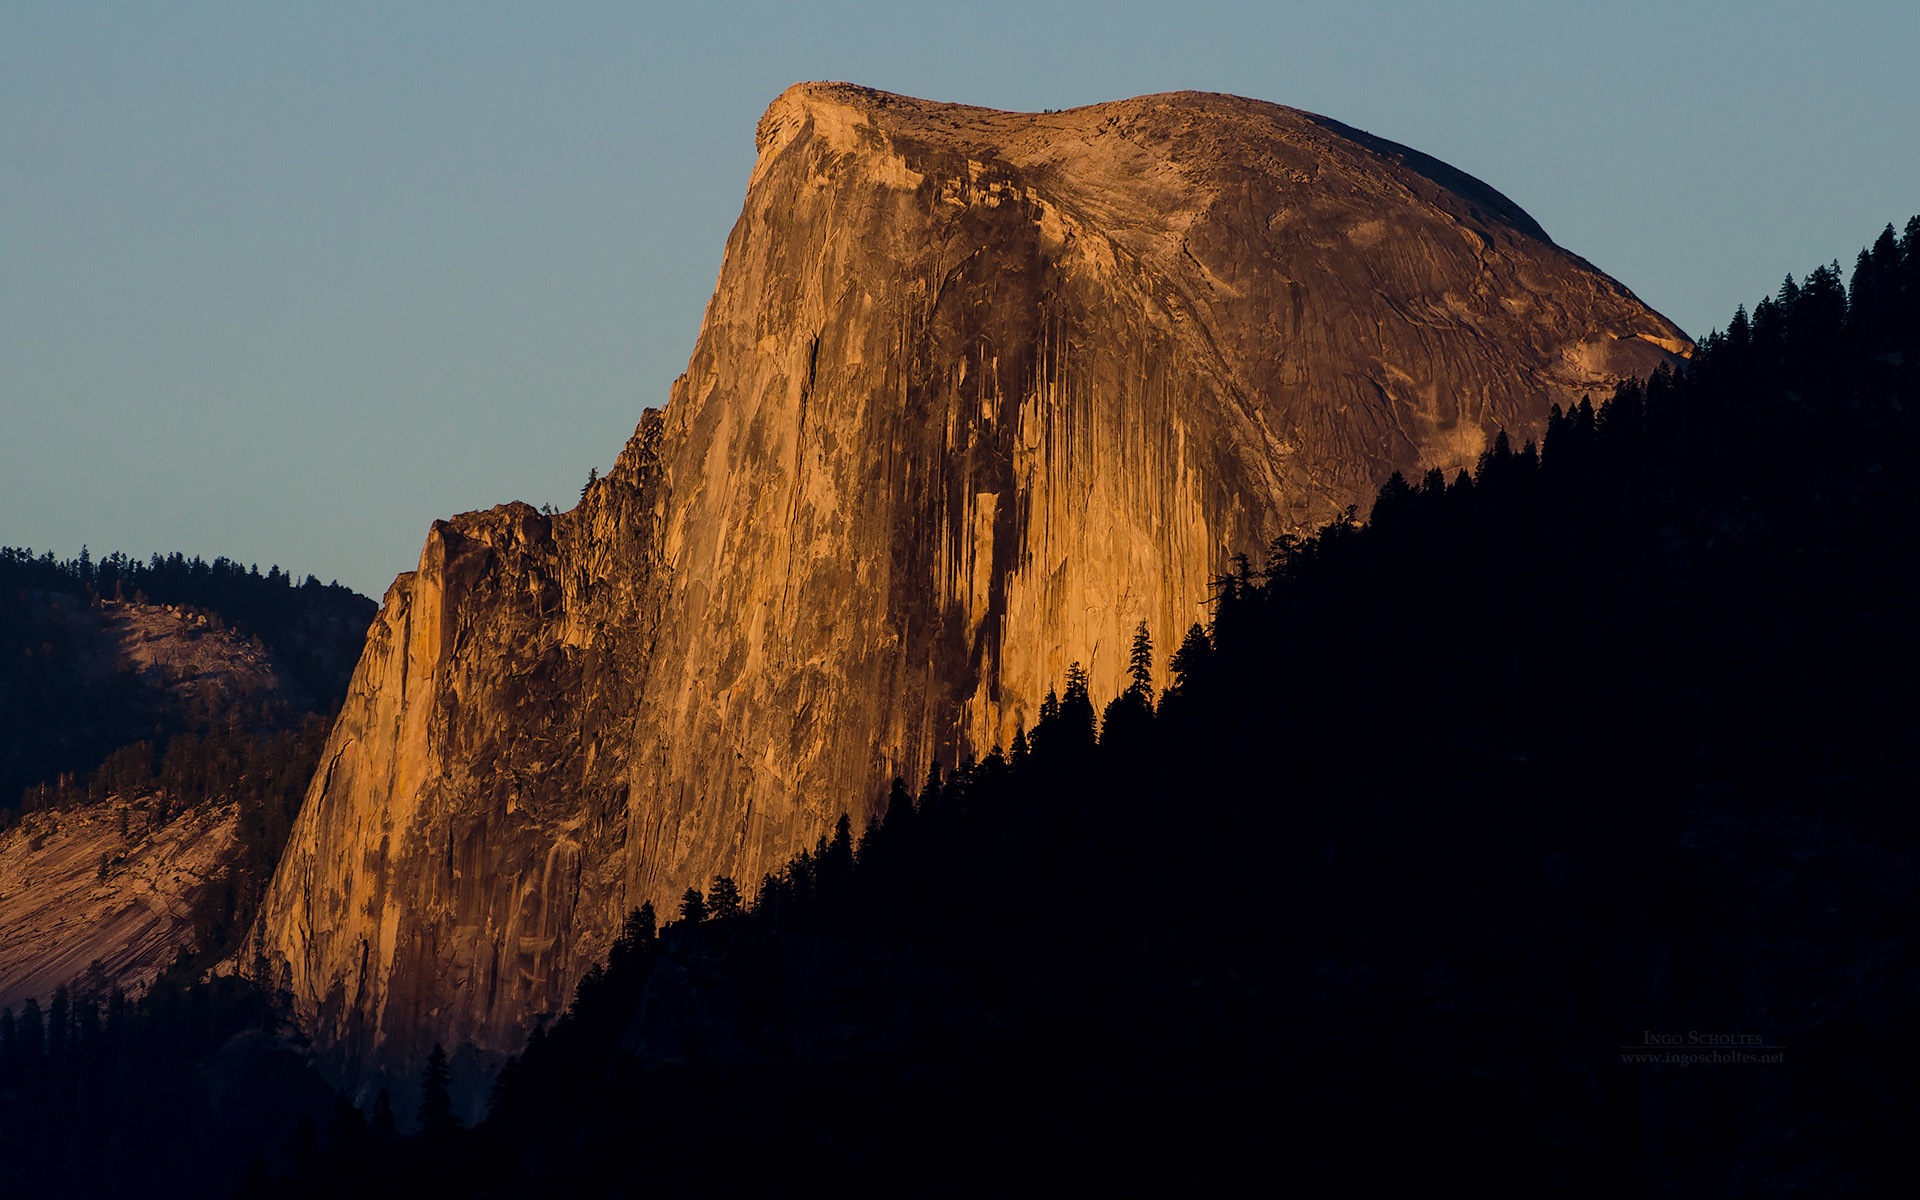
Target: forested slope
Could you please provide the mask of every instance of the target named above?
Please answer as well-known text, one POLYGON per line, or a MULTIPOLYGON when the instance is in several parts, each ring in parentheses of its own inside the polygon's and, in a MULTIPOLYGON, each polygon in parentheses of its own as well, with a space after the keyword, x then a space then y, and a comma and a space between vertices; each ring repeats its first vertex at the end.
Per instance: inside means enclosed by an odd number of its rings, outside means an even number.
MULTIPOLYGON (((643 910, 565 1016, 502 1075, 480 1128, 464 1130, 440 1060, 417 1095, 376 1101, 427 1127, 410 1139, 347 1108, 258 1165, 256 1193, 327 1196, 368 1181, 437 1195, 947 1193, 1072 1189, 1597 1195, 1903 1195, 1920 1183, 1908 1131, 1920 1097, 1909 1018, 1920 998, 1912 802, 1916 456, 1920 431, 1920 218, 1865 251, 1849 285, 1824 267, 1705 340, 1691 365, 1555 417, 1541 447, 1497 445, 1469 476, 1390 482, 1372 508, 1220 581, 1212 625, 1178 638, 1172 689, 1155 697, 1145 671, 1098 715, 1082 672, 1008 750, 895 790, 880 824, 841 831, 755 887, 717 879, 661 931, 643 910)), ((1156 654, 1143 630, 1134 667, 1156 654)))
POLYGON ((230 954, 269 880, 372 614, 373 603, 343 587, 184 556, 74 558, 0 547, 0 1173, 10 1191, 122 1196, 134 1184, 157 1194, 217 1194, 234 1186, 253 1146, 282 1142, 296 1113, 326 1111, 330 1093, 285 1044, 269 998, 231 980, 201 981, 208 969, 230 954))
POLYGON ((973 1193, 984 1186, 1283 1187, 1390 1193, 1414 1184, 1563 1195, 1892 1194, 1920 1184, 1908 1127, 1920 1095, 1913 1071, 1919 819, 1912 806, 1920 381, 1920 218, 1863 252, 1850 281, 1822 267, 1707 339, 1685 374, 1661 374, 1554 417, 1542 447, 1497 444, 1470 476, 1390 481, 1367 516, 1276 544, 1268 561, 1221 582, 1212 629, 1187 632, 1173 660, 1177 683, 1156 705, 1146 671, 1096 719, 1083 673, 1011 749, 894 795, 883 824, 820 844, 741 902, 732 880, 694 894, 661 935, 638 913, 606 971, 583 982, 575 1009, 503 1075, 481 1129, 461 1132, 430 1078, 422 1139, 380 1143, 349 1120, 328 1156, 282 1190, 320 1195, 373 1169, 466 1194, 722 1194, 754 1189, 973 1193))

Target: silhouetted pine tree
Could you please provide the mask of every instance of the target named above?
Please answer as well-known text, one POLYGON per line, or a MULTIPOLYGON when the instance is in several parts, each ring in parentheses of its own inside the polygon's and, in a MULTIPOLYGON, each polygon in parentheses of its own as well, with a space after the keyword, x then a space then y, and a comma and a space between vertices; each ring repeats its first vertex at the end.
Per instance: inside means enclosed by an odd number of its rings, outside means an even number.
POLYGON ((723 874, 714 876, 708 895, 708 910, 711 917, 717 919, 733 919, 742 915, 742 901, 739 889, 731 877, 723 874))
POLYGON ((708 913, 706 898, 698 888, 690 887, 683 894, 680 908, 681 920, 691 924, 697 924, 707 919, 708 913))
POLYGON ((454 1113, 451 1092, 451 1079, 448 1058, 442 1046, 436 1042, 432 1049, 421 1074, 420 1126, 427 1136, 443 1136, 458 1126, 454 1113))

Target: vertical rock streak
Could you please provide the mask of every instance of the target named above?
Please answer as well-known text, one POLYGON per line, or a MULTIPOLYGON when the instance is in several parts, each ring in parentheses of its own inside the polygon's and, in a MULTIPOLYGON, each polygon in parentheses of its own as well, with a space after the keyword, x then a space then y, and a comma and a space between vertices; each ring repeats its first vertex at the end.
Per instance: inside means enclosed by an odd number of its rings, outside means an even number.
POLYGON ((663 903, 723 872, 749 887, 851 808, 862 819, 888 779, 1007 742, 1072 660, 1088 664, 1097 696, 1119 690, 1133 626, 1144 619, 1164 649, 1197 619, 1228 558, 1364 502, 1389 471, 1468 465, 1496 428, 1534 432, 1548 408, 1685 350, 1685 337, 1616 284, 1552 245, 1509 200, 1445 165, 1303 113, 1231 97, 1176 93, 1055 114, 1005 114, 816 83, 788 90, 760 122, 760 156, 686 375, 576 509, 550 519, 519 503, 435 524, 418 569, 391 588, 261 920, 256 968, 290 991, 314 1036, 350 1063, 408 1067, 435 1041, 505 1053, 564 1001, 632 904, 663 903))

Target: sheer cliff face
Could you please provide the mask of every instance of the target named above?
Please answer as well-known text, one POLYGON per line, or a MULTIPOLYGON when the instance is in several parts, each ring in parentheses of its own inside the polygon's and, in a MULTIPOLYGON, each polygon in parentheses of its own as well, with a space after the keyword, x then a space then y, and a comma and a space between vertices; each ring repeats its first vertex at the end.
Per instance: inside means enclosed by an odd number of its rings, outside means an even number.
POLYGON ((291 991, 319 1040, 401 1064, 435 1041, 512 1050, 538 1013, 557 1011, 626 908, 729 873, 748 888, 847 809, 862 817, 889 778, 1007 741, 1073 659, 1090 665, 1096 699, 1117 692, 1130 631, 1144 619, 1164 647, 1195 621, 1226 558, 1364 503, 1390 471, 1470 465, 1498 429, 1532 435, 1548 410, 1685 351, 1684 334, 1546 236, 1504 196, 1441 163, 1318 117, 1239 98, 1179 93, 1038 116, 933 104, 842 85, 808 84, 781 95, 760 123, 758 163, 686 376, 577 510, 549 519, 517 504, 439 524, 420 564, 391 589, 278 877, 257 939, 264 969, 291 991))

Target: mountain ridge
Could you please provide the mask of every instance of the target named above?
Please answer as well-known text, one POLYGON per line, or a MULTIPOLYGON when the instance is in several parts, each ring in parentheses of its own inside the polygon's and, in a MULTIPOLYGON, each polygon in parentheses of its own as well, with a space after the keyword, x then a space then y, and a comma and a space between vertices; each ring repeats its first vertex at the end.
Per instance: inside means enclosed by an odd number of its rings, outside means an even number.
POLYGON ((1208 589, 1229 560, 1365 502, 1392 471, 1471 466, 1498 429, 1537 434, 1550 406, 1675 360, 1686 336, 1544 234, 1487 184, 1452 192, 1431 160, 1381 140, 1357 141, 1298 111, 1234 97, 1181 92, 1047 114, 1015 114, 914 100, 842 84, 798 84, 773 101, 755 132, 760 155, 687 371, 577 508, 551 517, 515 504, 435 523, 418 569, 389 588, 254 937, 255 971, 289 993, 311 1034, 350 1063, 411 1070, 434 1040, 505 1054, 564 1000, 631 908, 726 874, 751 882, 821 834, 844 807, 876 804, 884 779, 983 754, 1035 720, 1041 695, 1079 660, 1098 694, 1113 694, 1137 623, 1168 635, 1204 617, 1208 589))

